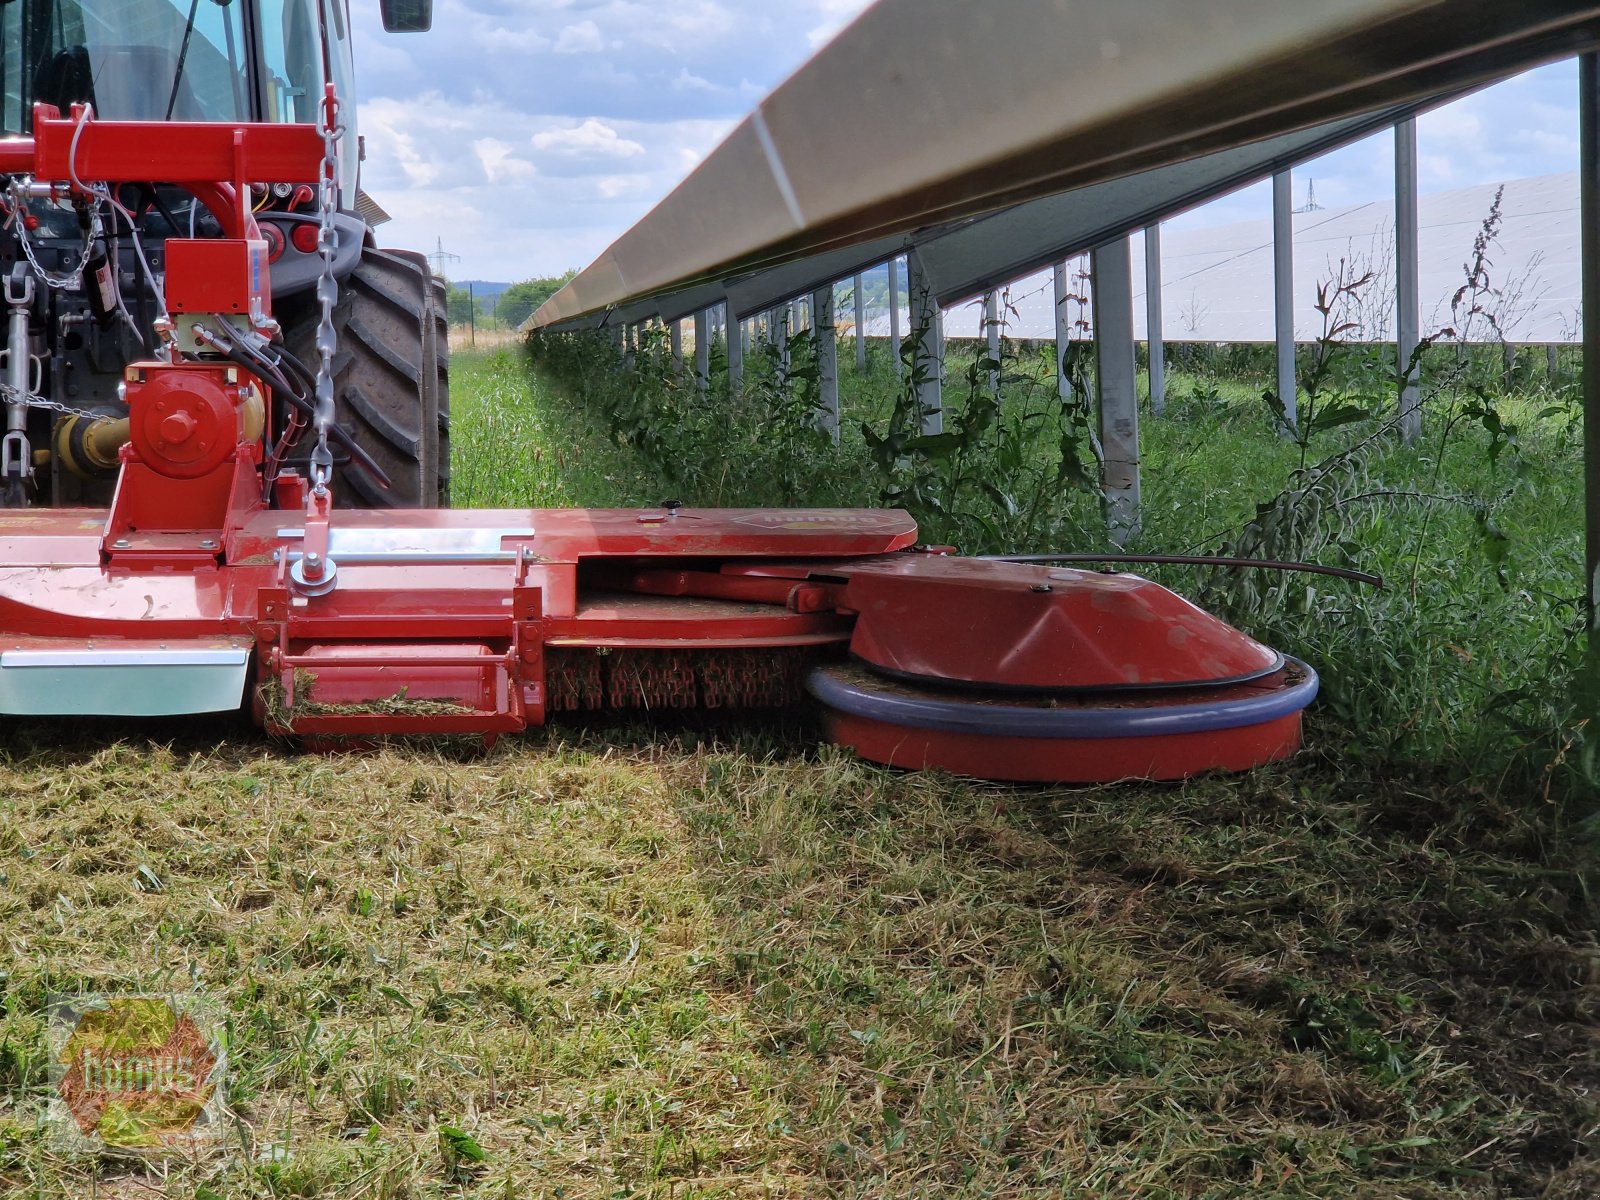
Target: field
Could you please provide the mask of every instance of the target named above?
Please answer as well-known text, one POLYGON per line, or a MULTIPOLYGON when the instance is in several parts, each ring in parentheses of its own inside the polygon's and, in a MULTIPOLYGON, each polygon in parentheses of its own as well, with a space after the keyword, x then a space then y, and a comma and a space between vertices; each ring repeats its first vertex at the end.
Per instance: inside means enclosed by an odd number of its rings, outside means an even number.
MULTIPOLYGON (((1433 381, 1424 447, 1397 448, 1373 412, 1283 439, 1260 403, 1257 362, 1193 362, 1174 379, 1167 417, 1146 422, 1146 547, 1301 553, 1379 570, 1390 589, 1174 572, 1169 580, 1320 666, 1329 684, 1299 759, 1243 778, 1101 788, 1008 788, 871 769, 824 745, 802 715, 779 725, 563 727, 479 753, 421 745, 338 759, 298 754, 228 721, 162 728, 25 723, 0 734, 0 929, 6 949, 0 1029, 0 1191, 19 1197, 1227 1196, 1586 1197, 1600 1192, 1593 738, 1573 697, 1577 460, 1569 387, 1529 378, 1492 392, 1462 374, 1433 381), (35 1116, 45 1085, 42 1007, 52 994, 199 989, 228 1014, 230 1150, 192 1164, 72 1160, 53 1151, 35 1116)), ((802 346, 789 376, 758 363, 746 398, 700 397, 657 354, 629 376, 599 356, 458 355, 454 367, 457 504, 774 501, 908 503, 932 533, 977 549, 1103 549, 1095 500, 1065 465, 1074 427, 1035 360, 1007 355, 1004 401, 960 443, 893 442, 898 393, 887 358, 858 381, 847 365, 845 443, 835 450, 814 434, 802 346)), ((1327 414, 1377 392, 1358 360, 1328 387, 1327 414)), ((976 360, 960 411, 979 413, 986 370, 976 360)))

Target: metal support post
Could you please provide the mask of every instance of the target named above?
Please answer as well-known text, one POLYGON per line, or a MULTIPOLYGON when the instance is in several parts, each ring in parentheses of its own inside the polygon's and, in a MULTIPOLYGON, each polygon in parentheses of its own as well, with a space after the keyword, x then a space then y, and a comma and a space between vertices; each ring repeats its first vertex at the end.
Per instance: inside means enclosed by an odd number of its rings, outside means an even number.
POLYGON ((674 373, 681 375, 684 365, 683 328, 681 319, 670 322, 669 330, 670 348, 674 373))
POLYGON ((891 355, 897 379, 903 372, 903 361, 901 355, 901 330, 899 300, 899 279, 898 258, 891 258, 887 265, 891 355))
POLYGON ((1273 175, 1274 302, 1276 354, 1276 391, 1283 408, 1284 434, 1291 434, 1298 426, 1297 401, 1298 392, 1294 319, 1292 177, 1288 170, 1273 175))
POLYGON ((840 437, 840 415, 838 377, 837 333, 835 321, 834 285, 830 284, 812 293, 811 304, 819 379, 821 409, 819 416, 821 427, 827 432, 834 443, 838 444, 840 437))
POLYGON ((1146 290, 1147 348, 1150 407, 1153 416, 1164 415, 1165 401, 1165 372, 1160 223, 1147 227, 1144 232, 1146 290))
POLYGON ((700 309, 694 314, 695 362, 696 390, 703 396, 708 392, 710 369, 710 312, 706 309, 700 309))
POLYGON ((907 290, 911 328, 907 336, 916 338, 913 378, 917 388, 922 433, 930 435, 943 432, 942 378, 944 352, 942 314, 933 296, 918 252, 914 249, 907 254, 907 290))
POLYGON ((1418 276, 1417 142, 1415 120, 1406 120, 1395 125, 1396 301, 1397 359, 1400 379, 1399 420, 1402 439, 1409 444, 1421 436, 1422 416, 1416 374, 1410 367, 1420 337, 1420 306, 1418 276))
POLYGON ((867 367, 867 346, 865 338, 865 307, 862 275, 858 273, 853 278, 853 307, 856 369, 858 374, 865 374, 867 367))
POLYGON ((1104 496, 1109 534, 1114 543, 1122 547, 1139 531, 1140 518, 1139 442, 1131 271, 1131 246, 1126 237, 1091 251, 1092 298, 1099 401, 1099 430, 1104 456, 1104 496))
MULTIPOLYGON (((996 364, 1000 362, 1001 346, 1001 337, 998 304, 998 292, 991 290, 984 297, 983 318, 987 357, 996 364)), ((1000 371, 998 365, 988 370, 988 383, 991 394, 998 398, 1000 394, 1000 371)))
POLYGON ((1063 363, 1071 342, 1070 316, 1067 311, 1067 279, 1065 263, 1056 263, 1053 268, 1053 287, 1055 322, 1055 356, 1058 393, 1061 400, 1066 401, 1072 398, 1072 383, 1063 363))
POLYGON ((789 305, 773 311, 770 315, 772 323, 772 343, 777 349, 779 367, 782 374, 787 377, 790 367, 789 338, 793 316, 793 306, 789 305))
POLYGON ((736 400, 742 393, 742 384, 746 343, 746 323, 742 320, 734 320, 730 314, 728 322, 727 353, 727 364, 729 395, 736 400))
POLYGON ((1584 421, 1585 596, 1587 601, 1588 657, 1586 689, 1592 703, 1600 698, 1600 57, 1591 52, 1580 57, 1580 212, 1583 322, 1582 335, 1582 398, 1584 421))

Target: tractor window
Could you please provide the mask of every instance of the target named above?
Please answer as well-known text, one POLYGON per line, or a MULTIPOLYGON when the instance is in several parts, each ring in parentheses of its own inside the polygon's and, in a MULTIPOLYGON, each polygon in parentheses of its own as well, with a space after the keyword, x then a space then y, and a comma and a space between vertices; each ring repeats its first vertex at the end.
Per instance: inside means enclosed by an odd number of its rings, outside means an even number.
POLYGON ((0 79, 5 132, 24 133, 31 129, 31 106, 40 100, 65 111, 75 102, 92 102, 97 115, 106 119, 243 121, 250 119, 249 83, 241 4, 215 0, 0 0, 0 79))
MULTIPOLYGON (((323 74, 322 29, 317 10, 317 0, 260 0, 260 16, 267 74, 267 120, 318 123, 323 74)), ((330 41, 329 57, 338 94, 347 105, 354 105, 349 69, 349 38, 344 0, 323 0, 323 17, 330 41)))
POLYGON ((317 123, 321 89, 322 63, 318 19, 313 0, 261 0, 260 16, 266 72, 266 118, 272 122, 317 123))

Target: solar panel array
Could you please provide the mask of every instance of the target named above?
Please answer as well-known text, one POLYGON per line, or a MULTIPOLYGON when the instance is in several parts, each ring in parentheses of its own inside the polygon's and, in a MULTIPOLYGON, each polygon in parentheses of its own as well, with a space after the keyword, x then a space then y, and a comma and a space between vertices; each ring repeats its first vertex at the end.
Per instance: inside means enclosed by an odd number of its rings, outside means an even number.
MULTIPOLYGON (((1472 340, 1529 343, 1577 342, 1582 331, 1577 172, 1570 172, 1427 194, 1419 198, 1419 280, 1423 335, 1451 326, 1472 340), (1451 306, 1475 258, 1474 245, 1500 193, 1496 234, 1485 250, 1486 274, 1479 289, 1451 306), (1476 303, 1484 312, 1468 314, 1476 303)), ((1272 221, 1266 213, 1258 220, 1198 229, 1164 229, 1162 236, 1162 333, 1173 341, 1268 342, 1274 338, 1272 221)), ((1318 288, 1338 278, 1372 277, 1340 314, 1356 326, 1346 335, 1353 340, 1392 340, 1394 333, 1394 205, 1388 200, 1294 214, 1295 335, 1302 342, 1316 338, 1324 325, 1316 306, 1318 288)), ((1020 278, 1003 290, 1006 336, 1044 340, 1054 336, 1053 293, 1050 271, 1020 278)), ((980 337, 982 306, 977 302, 957 305, 946 312, 947 337, 980 337)), ((1135 316, 1137 337, 1146 337, 1143 239, 1134 239, 1135 316)), ((888 336, 888 312, 880 311, 865 323, 869 336, 888 336)))

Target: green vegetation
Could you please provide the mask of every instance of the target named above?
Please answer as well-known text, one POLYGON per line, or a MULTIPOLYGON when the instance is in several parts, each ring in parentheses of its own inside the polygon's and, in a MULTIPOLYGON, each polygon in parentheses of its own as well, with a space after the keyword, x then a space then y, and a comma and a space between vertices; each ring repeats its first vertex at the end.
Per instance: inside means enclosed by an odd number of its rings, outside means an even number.
POLYGON ((495 302, 494 315, 505 327, 513 329, 519 328, 535 310, 576 275, 576 270, 569 270, 557 276, 535 278, 512 284, 495 302))
POLYGON ((457 327, 471 324, 486 330, 517 330, 532 312, 576 275, 576 269, 570 269, 558 275, 531 279, 513 284, 497 295, 473 295, 468 289, 446 282, 448 308, 450 325, 457 327))
MULTIPOLYGON (((1580 676, 1581 473, 1575 374, 1523 370, 1507 391, 1500 351, 1435 345, 1422 362, 1425 432, 1417 447, 1403 446, 1394 431, 1395 371, 1381 349, 1341 345, 1334 332, 1305 352, 1303 421, 1295 438, 1283 436, 1273 398, 1270 352, 1189 348, 1169 372, 1166 415, 1142 414, 1144 527, 1128 549, 1308 560, 1378 572, 1389 582, 1382 592, 1320 576, 1166 568, 1152 573, 1258 636, 1308 658, 1325 677, 1320 712, 1337 720, 1336 744, 1346 752, 1434 763, 1475 782, 1518 787, 1576 805, 1562 819, 1581 820, 1600 786, 1600 747, 1572 693, 1580 676)), ((717 357, 710 396, 701 396, 655 338, 624 371, 611 347, 598 341, 535 339, 533 383, 505 358, 484 423, 503 444, 537 444, 556 454, 546 473, 577 503, 654 503, 667 495, 704 505, 900 504, 917 516, 924 538, 974 552, 1111 552, 1098 494, 1086 348, 1069 352, 1075 400, 1059 401, 1049 353, 1004 346, 997 398, 981 347, 953 347, 947 368, 945 434, 919 435, 911 363, 898 381, 890 359, 875 351, 865 377, 844 366, 840 447, 818 432, 816 379, 808 336, 793 338, 787 375, 770 347, 751 357, 743 396, 729 397, 717 357)), ((550 495, 526 483, 527 461, 487 473, 463 493, 471 502, 550 495)))

